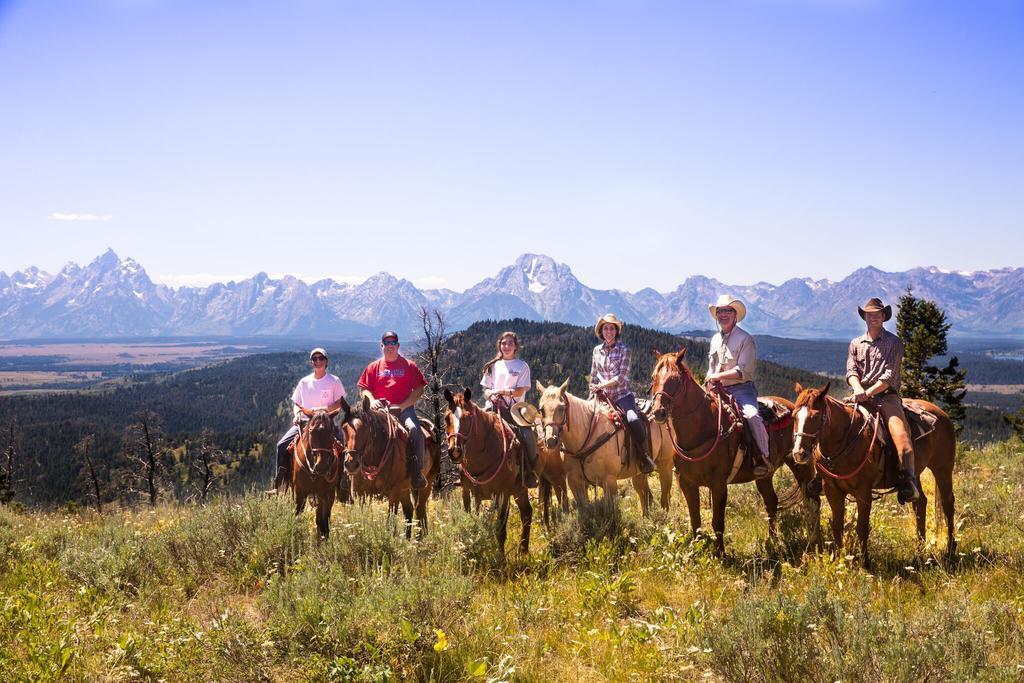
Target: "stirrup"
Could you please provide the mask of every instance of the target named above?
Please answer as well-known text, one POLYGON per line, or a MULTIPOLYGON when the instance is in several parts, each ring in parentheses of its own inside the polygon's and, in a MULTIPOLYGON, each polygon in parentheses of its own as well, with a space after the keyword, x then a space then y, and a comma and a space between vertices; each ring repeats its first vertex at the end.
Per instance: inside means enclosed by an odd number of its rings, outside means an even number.
POLYGON ((905 504, 909 502, 915 502, 920 499, 923 494, 921 490, 917 477, 906 475, 900 485, 897 494, 897 499, 900 504, 905 504))

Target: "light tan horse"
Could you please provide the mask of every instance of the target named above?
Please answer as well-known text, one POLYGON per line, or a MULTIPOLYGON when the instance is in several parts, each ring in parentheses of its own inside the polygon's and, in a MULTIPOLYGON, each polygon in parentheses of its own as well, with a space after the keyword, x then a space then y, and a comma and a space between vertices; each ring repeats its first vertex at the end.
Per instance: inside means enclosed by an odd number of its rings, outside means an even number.
MULTIPOLYGON (((585 400, 575 396, 567 391, 569 379, 562 384, 545 387, 540 381, 535 382, 540 395, 539 404, 545 444, 548 448, 561 447, 569 486, 577 503, 587 501, 586 484, 600 486, 607 501, 614 498, 619 480, 631 479, 640 499, 641 511, 646 516, 653 498, 647 476, 641 473, 637 462, 632 458, 623 466, 622 450, 626 447, 624 429, 618 429, 596 400, 585 400)), ((651 452, 661 484, 661 506, 667 510, 670 502, 673 464, 672 451, 667 429, 651 422, 651 452)))
MULTIPOLYGON (((792 457, 798 463, 811 463, 823 477, 825 494, 832 510, 834 553, 839 554, 843 539, 846 497, 851 495, 857 502, 857 533, 860 541, 863 565, 869 568, 868 541, 871 508, 880 466, 879 420, 868 421, 856 407, 828 396, 829 384, 819 388, 805 388, 798 383, 794 385, 798 395, 796 403, 792 457)), ((955 554, 953 474, 956 440, 952 421, 941 408, 924 400, 904 400, 936 418, 934 430, 914 442, 915 461, 919 473, 927 468, 932 472, 947 528, 947 551, 951 557, 955 554)), ((923 493, 914 504, 918 539, 924 541, 925 533, 927 499, 923 493)))

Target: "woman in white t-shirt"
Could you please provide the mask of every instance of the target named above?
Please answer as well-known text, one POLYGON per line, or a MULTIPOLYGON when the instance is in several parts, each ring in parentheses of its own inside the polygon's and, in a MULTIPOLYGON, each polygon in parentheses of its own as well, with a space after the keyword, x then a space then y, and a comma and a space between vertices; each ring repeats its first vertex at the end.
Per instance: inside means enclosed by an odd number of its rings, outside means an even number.
POLYGON ((515 332, 507 331, 501 334, 496 345, 498 354, 483 366, 483 376, 481 382, 486 400, 486 409, 498 412, 519 435, 520 441, 524 444, 527 463, 525 480, 528 486, 537 486, 535 473, 537 457, 536 437, 531 427, 520 427, 511 420, 510 408, 516 403, 523 400, 531 385, 531 374, 528 364, 517 357, 520 344, 515 332))

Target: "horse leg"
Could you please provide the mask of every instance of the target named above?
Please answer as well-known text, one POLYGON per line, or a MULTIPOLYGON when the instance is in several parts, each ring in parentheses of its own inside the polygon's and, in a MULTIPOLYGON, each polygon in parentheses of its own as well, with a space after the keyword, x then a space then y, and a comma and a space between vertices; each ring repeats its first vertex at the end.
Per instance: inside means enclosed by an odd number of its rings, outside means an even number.
POLYGON ((952 458, 947 467, 931 469, 936 487, 936 494, 939 498, 946 524, 947 536, 947 553, 951 558, 955 555, 957 544, 954 535, 954 505, 955 501, 952 477, 952 458))
POLYGON ((724 556, 724 538, 725 514, 728 490, 727 485, 724 480, 717 482, 711 487, 712 505, 712 527, 715 537, 715 554, 718 556, 724 556))
POLYGON ((773 485, 773 481, 771 477, 767 477, 762 479, 756 479, 755 484, 763 500, 768 518, 769 539, 775 539, 777 536, 776 520, 779 501, 773 485))
POLYGON ((305 504, 308 493, 304 492, 300 494, 297 489, 293 489, 295 490, 295 500, 296 504, 295 511, 295 515, 297 516, 301 514, 305 507, 305 504))
POLYGON ((825 491, 832 513, 833 549, 833 556, 839 558, 843 543, 843 537, 845 521, 845 493, 834 486, 826 483, 825 491))
POLYGON ((528 554, 529 550, 529 543, 532 524, 532 507, 528 489, 524 489, 516 498, 517 507, 519 508, 522 530, 521 541, 520 539, 519 550, 522 555, 528 554))
POLYGON ((496 536, 499 546, 500 551, 504 556, 507 534, 507 523, 509 512, 510 499, 508 494, 501 493, 495 497, 495 504, 497 511, 496 530, 496 536))
POLYGON ((918 499, 913 504, 916 517, 916 530, 919 543, 924 543, 926 532, 926 517, 928 500, 922 488, 921 494, 918 499))
POLYGON ((558 483, 556 487, 556 494, 562 514, 568 514, 569 510, 569 497, 567 485, 564 476, 558 483))
POLYGON ((418 491, 415 502, 415 514, 418 528, 417 529, 418 539, 422 539, 428 530, 427 509, 430 487, 429 485, 418 491))
MULTIPOLYGON (((405 518, 406 528, 406 536, 407 540, 411 540, 413 523, 413 504, 409 493, 405 493, 399 501, 405 518)), ((395 503, 396 508, 398 503, 395 503)))
POLYGON ((653 498, 648 479, 646 475, 642 474, 636 474, 632 479, 633 485, 639 497, 642 516, 646 518, 648 516, 650 504, 653 498))
POLYGON ((335 492, 333 487, 327 492, 318 496, 317 501, 318 505, 317 512, 317 526, 319 534, 322 539, 327 539, 330 531, 330 518, 335 498, 335 492))
POLYGON ((542 475, 539 480, 538 485, 538 501, 541 503, 543 512, 543 521, 545 528, 550 528, 550 507, 552 490, 551 483, 542 475))
POLYGON ((464 483, 462 485, 462 496, 464 511, 467 513, 469 513, 471 509, 471 499, 472 497, 470 488, 464 483))
POLYGON ((570 459, 567 457, 567 475, 568 485, 572 492, 573 498, 576 503, 577 507, 584 505, 588 501, 587 486, 585 479, 583 475, 582 466, 579 460, 574 458, 571 459, 571 464, 569 464, 570 459))
POLYGON ((668 511, 670 507, 672 484, 672 461, 668 458, 664 465, 659 465, 658 474, 660 482, 660 503, 663 510, 668 511))
POLYGON ((691 532, 696 535, 701 526, 700 494, 698 486, 694 485, 685 484, 680 479, 680 486, 687 505, 691 527, 691 532))
POLYGON ((864 569, 869 570, 871 566, 868 551, 868 540, 870 524, 870 515, 872 504, 870 488, 866 491, 861 491, 857 503, 857 533, 860 541, 862 558, 862 565, 864 569))

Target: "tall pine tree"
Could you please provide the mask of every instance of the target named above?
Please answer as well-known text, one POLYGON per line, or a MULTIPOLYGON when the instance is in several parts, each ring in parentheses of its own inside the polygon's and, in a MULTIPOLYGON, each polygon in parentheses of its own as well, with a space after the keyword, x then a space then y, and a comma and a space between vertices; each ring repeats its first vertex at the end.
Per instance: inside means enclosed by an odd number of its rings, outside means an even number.
POLYGON ((903 340, 905 347, 902 365, 902 379, 901 394, 908 398, 920 398, 941 405, 950 416, 958 433, 962 428, 965 411, 962 401, 966 393, 965 383, 966 371, 960 368, 958 358, 953 355, 943 369, 929 363, 932 358, 946 355, 948 348, 947 335, 952 323, 947 322, 946 315, 934 302, 914 297, 909 287, 898 303, 897 324, 897 334, 903 340))

